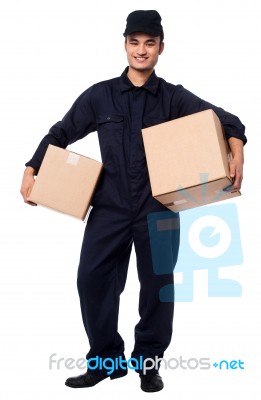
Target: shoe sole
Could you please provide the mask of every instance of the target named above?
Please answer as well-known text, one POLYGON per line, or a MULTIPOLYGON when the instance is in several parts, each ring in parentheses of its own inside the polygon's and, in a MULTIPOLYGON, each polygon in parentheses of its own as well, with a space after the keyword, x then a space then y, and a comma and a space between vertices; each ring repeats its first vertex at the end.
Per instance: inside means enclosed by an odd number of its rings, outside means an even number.
POLYGON ((153 392, 157 392, 163 389, 164 388, 164 384, 162 387, 155 389, 145 390, 141 385, 141 390, 145 392, 152 393, 153 392))

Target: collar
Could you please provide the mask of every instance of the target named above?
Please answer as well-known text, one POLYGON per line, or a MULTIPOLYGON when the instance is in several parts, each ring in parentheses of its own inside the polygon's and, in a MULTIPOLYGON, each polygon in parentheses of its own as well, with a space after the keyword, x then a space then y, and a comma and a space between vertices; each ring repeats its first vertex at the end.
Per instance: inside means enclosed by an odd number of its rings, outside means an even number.
MULTIPOLYGON (((142 87, 153 94, 156 94, 158 87, 159 83, 159 79, 156 75, 154 70, 146 82, 142 87)), ((126 67, 124 71, 120 77, 120 89, 122 93, 126 91, 132 90, 136 88, 135 87, 129 79, 127 75, 128 69, 130 67, 126 67)))

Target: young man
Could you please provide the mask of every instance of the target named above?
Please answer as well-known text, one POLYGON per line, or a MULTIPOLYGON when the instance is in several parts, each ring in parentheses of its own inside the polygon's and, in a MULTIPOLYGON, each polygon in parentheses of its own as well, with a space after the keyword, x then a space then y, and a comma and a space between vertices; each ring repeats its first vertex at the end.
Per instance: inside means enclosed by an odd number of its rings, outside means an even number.
MULTIPOLYGON (((93 199, 93 208, 89 217, 83 240, 79 266, 77 283, 84 326, 89 339, 90 349, 86 357, 90 365, 85 374, 67 379, 66 385, 72 387, 86 387, 93 386, 109 376, 113 379, 127 375, 127 370, 124 355, 124 342, 118 331, 119 298, 125 285, 129 260, 133 242, 135 248, 140 289, 139 309, 140 319, 135 328, 135 343, 131 358, 138 360, 161 358, 171 342, 174 303, 159 301, 159 289, 166 285, 173 285, 173 273, 158 275, 154 274, 153 270, 147 220, 148 213, 169 211, 152 197, 142 138, 141 129, 210 108, 214 110, 222 122, 233 156, 230 166, 230 173, 234 180, 234 188, 240 189, 242 179, 243 161, 243 146, 246 141, 243 125, 237 117, 199 98, 179 85, 175 86, 156 76, 154 68, 164 49, 164 36, 160 15, 155 10, 143 11, 139 10, 129 14, 125 31, 125 48, 129 65, 120 77, 95 84, 82 93, 62 120, 54 125, 43 139, 31 160, 27 162, 21 189, 24 200, 28 204, 28 195, 34 183, 34 177, 39 169, 49 143, 63 148, 94 131, 98 132, 104 171, 93 199), (96 368, 90 363, 98 358, 102 360, 109 358, 115 361, 122 361, 110 376, 105 368, 96 368)), ((158 391, 163 388, 163 382, 158 372, 159 364, 151 363, 152 368, 145 374, 142 367, 136 368, 141 380, 141 389, 148 392, 158 391)), ((177 257, 179 242, 179 230, 170 231, 170 259, 174 270, 177 257)))

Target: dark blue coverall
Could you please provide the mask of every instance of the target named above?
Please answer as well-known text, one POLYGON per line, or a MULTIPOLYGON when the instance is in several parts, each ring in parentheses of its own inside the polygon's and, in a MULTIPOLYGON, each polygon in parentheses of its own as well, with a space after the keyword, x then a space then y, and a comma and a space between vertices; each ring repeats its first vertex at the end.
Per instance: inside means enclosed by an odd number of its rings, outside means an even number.
MULTIPOLYGON (((26 165, 38 171, 48 145, 52 144, 63 148, 97 130, 104 169, 92 202, 93 207, 86 226, 80 258, 77 281, 83 321, 90 344, 87 359, 98 356, 103 358, 124 355, 124 342, 118 331, 119 299, 125 285, 129 260, 133 242, 135 249, 140 290, 139 308, 140 320, 135 328, 135 345, 131 356, 138 358, 142 355, 144 359, 148 357, 162 357, 170 343, 172 334, 174 302, 160 302, 159 291, 163 286, 173 284, 173 273, 156 275, 153 270, 147 221, 147 215, 154 212, 169 211, 152 197, 142 137, 141 129, 167 121, 211 108, 215 111, 224 127, 227 138, 234 136, 245 142, 244 127, 237 117, 201 99, 179 85, 173 85, 156 76, 154 71, 143 87, 136 87, 128 80, 127 68, 120 77, 95 84, 80 95, 64 118, 53 126, 40 143, 33 157, 26 165)), ((179 234, 177 228, 170 236, 170 258, 174 268, 178 254, 179 234)), ((93 374, 106 374, 101 370, 93 370, 93 374)), ((152 368, 151 373, 156 373, 152 368)))

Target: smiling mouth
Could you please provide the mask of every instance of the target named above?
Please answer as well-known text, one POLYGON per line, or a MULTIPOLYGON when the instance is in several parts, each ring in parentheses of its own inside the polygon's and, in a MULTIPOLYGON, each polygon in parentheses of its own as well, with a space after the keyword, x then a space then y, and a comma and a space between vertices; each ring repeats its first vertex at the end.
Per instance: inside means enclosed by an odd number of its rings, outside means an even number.
POLYGON ((138 61, 145 61, 149 58, 147 57, 136 57, 134 58, 138 61))

